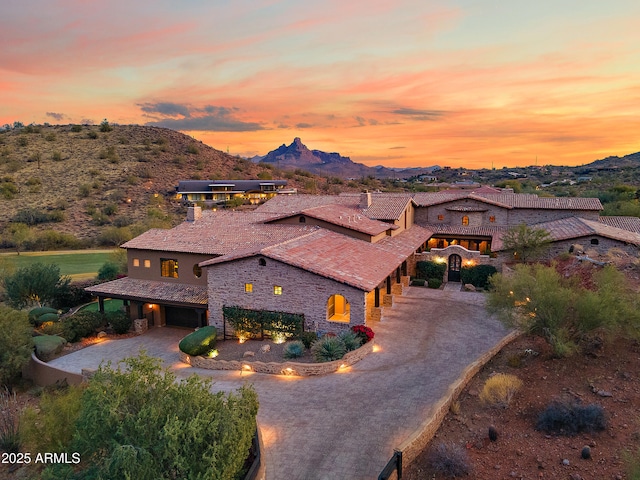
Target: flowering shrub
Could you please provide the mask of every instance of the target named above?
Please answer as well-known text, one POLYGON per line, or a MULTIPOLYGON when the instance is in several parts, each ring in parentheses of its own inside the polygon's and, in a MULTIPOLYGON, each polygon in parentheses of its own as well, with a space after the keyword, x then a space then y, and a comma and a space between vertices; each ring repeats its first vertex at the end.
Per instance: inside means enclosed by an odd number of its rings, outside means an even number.
POLYGON ((373 330, 369 327, 362 325, 356 325, 350 328, 355 334, 362 338, 364 344, 370 341, 374 338, 374 334, 373 330))

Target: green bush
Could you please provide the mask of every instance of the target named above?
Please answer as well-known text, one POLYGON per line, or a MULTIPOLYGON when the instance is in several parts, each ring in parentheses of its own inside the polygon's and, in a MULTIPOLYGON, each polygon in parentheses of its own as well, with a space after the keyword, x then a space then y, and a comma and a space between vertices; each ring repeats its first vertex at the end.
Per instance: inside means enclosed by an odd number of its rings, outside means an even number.
POLYGON ((106 312, 105 317, 106 321, 110 324, 113 330, 117 334, 123 334, 127 333, 130 329, 132 325, 132 321, 130 317, 123 311, 113 311, 109 312, 106 312))
POLYGON ((215 348, 217 337, 217 331, 215 326, 205 326, 186 336, 180 341, 179 346, 180 351, 189 355, 194 356, 204 355, 215 348))
POLYGON ((419 261, 416 265, 417 273, 417 277, 422 279, 437 278, 442 279, 446 270, 446 263, 439 263, 432 261, 419 261))
POLYGON ((71 130, 73 132, 77 133, 82 131, 82 125, 80 125, 74 124, 76 125, 72 125, 71 130))
POLYGON ((229 323, 233 328, 236 336, 247 338, 262 336, 266 333, 268 335, 283 335, 288 338, 301 335, 304 322, 304 316, 285 312, 276 312, 264 310, 256 310, 246 309, 235 306, 224 306, 223 311, 225 321, 229 323))
POLYGON ((67 310, 73 307, 87 303, 89 303, 94 297, 84 289, 83 285, 68 284, 62 286, 56 290, 52 304, 56 308, 63 310, 67 310))
POLYGON ((53 335, 38 335, 33 338, 34 342, 36 356, 41 360, 46 362, 52 359, 57 353, 61 352, 65 344, 67 343, 65 339, 61 337, 53 335))
POLYGON ((100 268, 98 272, 97 279, 101 281, 110 281, 116 279, 120 273, 120 266, 114 262, 106 261, 100 268))
POLYGON ((441 279, 437 278, 430 278, 427 280, 427 284, 429 288, 436 289, 440 288, 440 287, 442 284, 443 283, 441 279))
POLYGON ((75 342, 81 339, 93 335, 98 328, 104 324, 104 317, 102 313, 98 312, 84 311, 80 311, 73 315, 62 319, 63 327, 63 337, 69 342, 75 342))
POLYGON ((40 398, 38 409, 34 407, 27 407, 20 417, 20 438, 28 450, 35 452, 55 452, 66 451, 72 440, 75 424, 80 412, 83 387, 79 386, 70 386, 65 389, 43 394, 40 398))
POLYGON ((33 350, 32 327, 30 324, 26 313, 0 306, 0 387, 5 386, 10 387, 15 380, 20 377, 21 371, 23 367, 29 360, 33 350))
POLYGON ((21 407, 19 403, 15 392, 11 392, 5 387, 0 390, 0 450, 9 453, 16 453, 20 452, 22 445, 19 433, 19 423, 20 425, 19 412, 21 407))
POLYGON ((63 331, 63 323, 59 321, 53 322, 44 322, 40 327, 38 331, 45 335, 62 335, 63 331))
POLYGON ((45 313, 38 317, 34 322, 36 326, 39 326, 46 322, 56 322, 59 320, 59 316, 57 312, 55 313, 45 313))
POLYGON ((17 270, 14 274, 5 276, 4 281, 5 292, 9 304, 17 308, 23 308, 36 303, 40 305, 45 304, 49 304, 53 301, 58 290, 67 286, 70 281, 70 277, 61 277, 59 267, 54 264, 44 264, 39 262, 24 267, 17 270))
POLYGON ((461 282, 464 284, 471 284, 479 288, 487 288, 489 284, 489 277, 497 272, 496 267, 489 265, 476 265, 471 267, 463 266, 461 270, 461 282))
POLYGON ((341 359, 347 351, 345 345, 338 337, 325 335, 316 341, 313 345, 311 349, 315 359, 318 362, 327 362, 341 359))
POLYGON ((35 324, 37 319, 41 316, 48 313, 52 314, 56 314, 59 312, 55 308, 47 307, 37 307, 32 309, 28 313, 28 318, 31 323, 35 324))
POLYGON ((303 342, 298 340, 299 341, 293 341, 286 344, 284 348, 283 355, 285 359, 292 359, 301 357, 304 354, 305 346, 303 342))
POLYGON ((71 445, 61 450, 81 453, 80 478, 90 478, 152 480, 202 478, 234 479, 239 477, 245 463, 255 430, 258 401, 256 392, 250 387, 242 387, 235 393, 211 393, 211 381, 201 379, 194 375, 178 383, 173 372, 159 368, 161 360, 143 355, 123 361, 115 368, 101 366, 88 383, 82 397, 82 402, 71 445))
POLYGON ((300 333, 299 338, 302 342, 307 350, 308 349, 309 349, 318 338, 317 333, 308 331, 304 331, 300 333))
POLYGON ((341 340, 345 347, 347 352, 355 350, 361 346, 363 342, 362 338, 351 330, 347 330, 340 333, 337 337, 341 340))

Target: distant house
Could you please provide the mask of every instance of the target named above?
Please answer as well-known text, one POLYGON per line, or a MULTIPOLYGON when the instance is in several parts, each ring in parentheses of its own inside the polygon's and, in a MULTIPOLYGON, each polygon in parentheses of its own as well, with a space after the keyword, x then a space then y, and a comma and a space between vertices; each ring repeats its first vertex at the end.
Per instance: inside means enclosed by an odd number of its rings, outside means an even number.
POLYGON ((196 203, 210 207, 218 205, 223 205, 230 200, 241 199, 253 204, 259 204, 278 194, 293 194, 297 193, 296 189, 287 188, 287 180, 182 180, 176 188, 176 197, 185 204, 192 204, 196 203))
POLYGON ((196 327, 208 324, 228 333, 223 307, 235 306, 251 310, 269 310, 303 315, 305 329, 320 332, 338 332, 354 325, 372 325, 382 317, 384 308, 392 305, 396 295, 402 295, 419 260, 433 260, 447 265, 444 281, 460 281, 461 267, 482 264, 494 265, 498 269, 514 256, 503 248, 502 236, 510 227, 524 223, 547 231, 552 239, 551 254, 568 251, 576 242, 601 254, 614 247, 636 256, 640 245, 640 220, 630 217, 600 217, 601 203, 597 198, 550 198, 527 194, 516 194, 489 187, 426 193, 373 193, 330 195, 276 195, 253 211, 204 211, 198 206, 189 207, 186 221, 171 229, 152 229, 124 244, 127 251, 129 277, 86 288, 89 292, 101 298, 125 299, 132 319, 145 319, 151 326, 170 325, 196 327))

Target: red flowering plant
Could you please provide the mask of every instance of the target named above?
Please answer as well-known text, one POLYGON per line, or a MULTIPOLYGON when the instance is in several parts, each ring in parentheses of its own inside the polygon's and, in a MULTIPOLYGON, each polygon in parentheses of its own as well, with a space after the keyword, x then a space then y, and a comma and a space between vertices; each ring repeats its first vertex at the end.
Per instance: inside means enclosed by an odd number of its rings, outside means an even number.
POLYGON ((369 327, 362 325, 356 325, 350 328, 355 334, 362 338, 363 343, 366 343, 370 341, 374 338, 374 331, 369 327))

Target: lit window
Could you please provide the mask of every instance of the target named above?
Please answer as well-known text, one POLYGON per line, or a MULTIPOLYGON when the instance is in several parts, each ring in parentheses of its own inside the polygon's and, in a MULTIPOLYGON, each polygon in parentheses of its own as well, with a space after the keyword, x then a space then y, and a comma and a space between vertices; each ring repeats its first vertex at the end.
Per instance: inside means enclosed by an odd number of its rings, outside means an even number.
POLYGON ((198 264, 194 264, 193 269, 193 273, 196 278, 200 278, 202 275, 202 269, 198 264))
POLYGON ((491 216, 490 215, 489 220, 491 223, 495 223, 495 216, 491 216))
POLYGON ((468 226, 469 224, 469 217, 467 216, 463 216, 462 219, 462 225, 464 226, 468 226))
POLYGON ((329 321, 344 322, 350 322, 350 305, 344 296, 337 294, 330 296, 327 302, 327 318, 329 321))
POLYGON ((140 265, 140 260, 137 258, 133 258, 133 259, 132 263, 134 267, 139 267, 140 265))
POLYGON ((145 259, 144 262, 144 267, 146 268, 150 268, 151 266, 151 261, 149 259, 145 259))
POLYGON ((178 278, 178 261, 175 259, 161 259, 161 276, 163 277, 178 278))
POLYGON ((441 214, 437 216, 437 218, 439 221, 443 221, 444 219, 444 215, 441 214))
POLYGON ((251 283, 245 283, 244 286, 244 291, 247 293, 252 293, 253 291, 253 284, 251 283))
POLYGON ((282 295, 282 286, 274 286, 274 295, 282 295))

